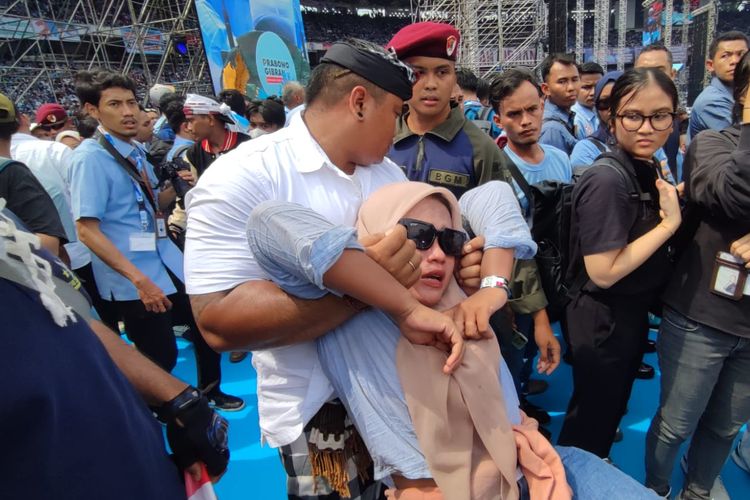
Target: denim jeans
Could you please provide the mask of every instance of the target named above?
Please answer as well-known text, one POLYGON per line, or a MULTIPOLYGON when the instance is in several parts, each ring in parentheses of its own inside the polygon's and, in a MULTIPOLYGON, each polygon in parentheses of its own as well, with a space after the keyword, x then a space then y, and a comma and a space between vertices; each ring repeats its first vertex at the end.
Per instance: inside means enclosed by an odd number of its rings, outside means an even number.
POLYGON ((660 406, 648 432, 646 447, 646 485, 660 492, 668 489, 671 475, 681 444, 692 435, 692 440, 688 453, 688 468, 683 494, 686 499, 709 499, 711 487, 719 474, 730 451, 732 443, 743 424, 750 418, 750 339, 738 337, 695 322, 666 307, 657 343, 661 377, 660 406))
MULTIPOLYGON (((590 500, 598 499, 617 500, 628 500, 655 499, 660 498, 651 490, 646 488, 631 477, 593 454, 575 447, 556 446, 555 448, 561 459, 565 470, 567 481, 573 492, 573 499, 590 500)), ((523 478, 519 482, 520 500, 526 500, 530 499, 527 481, 523 478)))

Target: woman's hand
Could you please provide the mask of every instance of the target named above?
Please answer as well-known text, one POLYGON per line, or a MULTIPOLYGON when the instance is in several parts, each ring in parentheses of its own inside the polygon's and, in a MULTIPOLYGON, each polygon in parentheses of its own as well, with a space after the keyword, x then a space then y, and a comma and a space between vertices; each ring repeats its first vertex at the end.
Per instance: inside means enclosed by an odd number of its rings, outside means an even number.
POLYGON ((450 374, 459 366, 463 355, 464 341, 458 329, 450 317, 420 304, 414 300, 415 306, 408 310, 399 317, 394 318, 404 336, 413 344, 433 346, 445 351, 449 354, 443 369, 444 373, 450 374))
POLYGON ((660 215, 662 219, 661 224, 673 234, 677 231, 682 221, 677 190, 674 186, 662 179, 656 179, 656 186, 659 192, 660 215))
POLYGON ((730 247, 730 251, 732 255, 741 259, 745 262, 746 268, 750 269, 750 233, 733 242, 730 247))
POLYGON ((453 308, 450 313, 459 330, 461 330, 465 339, 470 339, 477 340, 483 338, 490 338, 493 334, 489 322, 490 316, 503 307, 508 299, 507 293, 502 288, 485 288, 480 290, 453 308))

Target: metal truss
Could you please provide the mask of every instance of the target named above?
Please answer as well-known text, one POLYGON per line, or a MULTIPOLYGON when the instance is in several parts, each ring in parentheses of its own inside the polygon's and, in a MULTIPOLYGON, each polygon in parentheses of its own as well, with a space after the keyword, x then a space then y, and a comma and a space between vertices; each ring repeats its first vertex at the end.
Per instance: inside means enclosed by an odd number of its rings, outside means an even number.
MULTIPOLYGON (((718 6, 715 0, 710 0, 709 2, 701 6, 692 12, 693 16, 706 12, 708 17, 707 20, 706 47, 708 47, 714 39, 718 15, 718 6)), ((704 71, 703 86, 709 85, 711 79, 711 75, 705 68, 704 71)))
POLYGON ((483 77, 511 66, 527 66, 533 68, 537 67, 544 56, 541 44, 547 33, 547 9, 543 0, 420 0, 417 5, 420 21, 433 20, 451 23, 461 32, 462 40, 459 56, 459 63, 483 77))
POLYGON ((627 28, 627 0, 618 0, 619 7, 618 12, 618 30, 617 59, 617 69, 621 71, 625 69, 626 40, 627 28))
POLYGON ((0 0, 0 80, 3 90, 21 104, 27 96, 43 91, 54 93, 54 99, 61 103, 70 97, 72 76, 76 71, 96 68, 106 68, 133 76, 142 87, 147 88, 157 82, 174 84, 179 90, 212 93, 197 20, 192 0, 0 0), (186 53, 181 55, 175 48, 178 42, 186 53))
POLYGON ((594 55, 594 61, 606 68, 607 64, 609 33, 610 9, 610 0, 595 0, 594 17, 594 45, 593 49, 594 55))

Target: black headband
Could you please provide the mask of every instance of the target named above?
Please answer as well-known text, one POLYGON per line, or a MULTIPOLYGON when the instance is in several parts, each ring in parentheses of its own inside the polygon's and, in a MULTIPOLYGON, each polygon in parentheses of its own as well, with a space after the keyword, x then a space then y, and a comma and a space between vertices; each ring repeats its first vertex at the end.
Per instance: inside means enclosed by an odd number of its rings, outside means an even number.
POLYGON ((345 42, 338 42, 333 44, 323 57, 320 63, 333 63, 346 68, 376 85, 406 101, 412 98, 412 87, 414 78, 412 70, 402 62, 393 54, 385 51, 381 53, 357 47, 345 42))

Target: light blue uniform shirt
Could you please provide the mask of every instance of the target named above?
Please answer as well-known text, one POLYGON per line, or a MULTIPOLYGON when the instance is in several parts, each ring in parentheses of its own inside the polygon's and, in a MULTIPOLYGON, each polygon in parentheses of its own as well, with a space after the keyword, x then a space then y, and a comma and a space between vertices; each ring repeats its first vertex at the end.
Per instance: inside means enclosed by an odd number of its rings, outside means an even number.
POLYGON ((571 153, 577 141, 576 137, 572 134, 564 124, 559 121, 566 122, 572 131, 575 126, 573 115, 563 110, 553 103, 548 99, 545 103, 542 130, 539 140, 540 143, 556 147, 567 155, 571 153))
POLYGON ((574 122, 576 129, 576 137, 579 141, 585 139, 596 131, 599 127, 600 120, 595 109, 584 106, 577 102, 570 108, 575 113, 574 122))
POLYGON ((177 135, 172 146, 165 156, 165 161, 172 161, 174 157, 176 152, 182 149, 184 151, 194 144, 194 141, 177 135))
MULTIPOLYGON (((362 437, 373 460, 376 481, 397 473, 412 479, 432 477, 416 436, 396 368, 396 348, 402 334, 390 317, 382 311, 371 309, 360 313, 339 327, 316 340, 317 348, 323 369, 362 437)), ((286 202, 271 201, 261 203, 254 209, 248 222, 248 243, 259 264, 284 291, 301 298, 316 299, 334 290, 326 290, 323 284, 323 275, 339 258, 344 249, 363 249, 357 242, 355 229, 334 225, 312 210, 286 202)), ((464 200, 470 191, 460 200, 464 213, 474 229, 494 227, 490 233, 504 236, 504 241, 488 238, 508 248, 516 247, 516 256, 523 259, 533 256, 535 247, 517 206, 509 205, 502 219, 493 216, 492 205, 499 197, 515 205, 514 195, 507 184, 496 182, 475 189, 486 189, 472 198, 464 200), (485 194, 495 198, 483 200, 485 194)), ((499 374, 508 417, 512 424, 520 423, 519 401, 509 370, 501 356, 499 374)))
MULTIPOLYGON (((603 152, 597 146, 592 138, 587 138, 580 141, 576 144, 570 157, 570 163, 573 168, 584 166, 591 166, 599 155, 603 152)), ((605 152, 610 150, 610 147, 605 143, 598 141, 604 148, 605 152)))
POLYGON ((688 140, 692 140, 700 131, 708 129, 717 130, 721 130, 732 125, 732 115, 735 101, 734 101, 732 89, 727 86, 716 77, 713 77, 709 86, 704 89, 696 99, 693 105, 690 116, 688 132, 688 140))
MULTIPOLYGON (((71 171, 71 198, 75 221, 84 218, 92 218, 100 220, 100 230, 118 249, 124 256, 168 295, 177 292, 167 272, 167 268, 183 281, 183 265, 182 254, 169 238, 156 239, 156 251, 131 251, 131 234, 143 232, 133 179, 115 159, 94 139, 85 139, 73 153, 71 171)), ((92 265, 99 293, 104 300, 126 301, 139 299, 135 286, 126 278, 111 268, 92 252, 92 265)), ((144 154, 131 144, 112 137, 113 145, 127 159, 135 149, 137 154, 144 154)), ((158 198, 158 183, 152 167, 142 155, 142 164, 158 198)), ((148 226, 146 231, 155 234, 154 212, 145 196, 142 192, 148 216, 148 226)))
MULTIPOLYGON (((567 155, 558 148, 544 144, 539 144, 544 152, 544 158, 540 163, 536 164, 529 163, 522 159, 513 152, 509 145, 503 148, 509 157, 518 168, 528 183, 529 184, 535 184, 546 180, 563 182, 568 183, 572 181, 572 170, 570 161, 567 155)), ((518 196, 518 200, 525 214, 528 209, 528 201, 525 195, 519 186, 514 182, 514 188, 518 196)))

